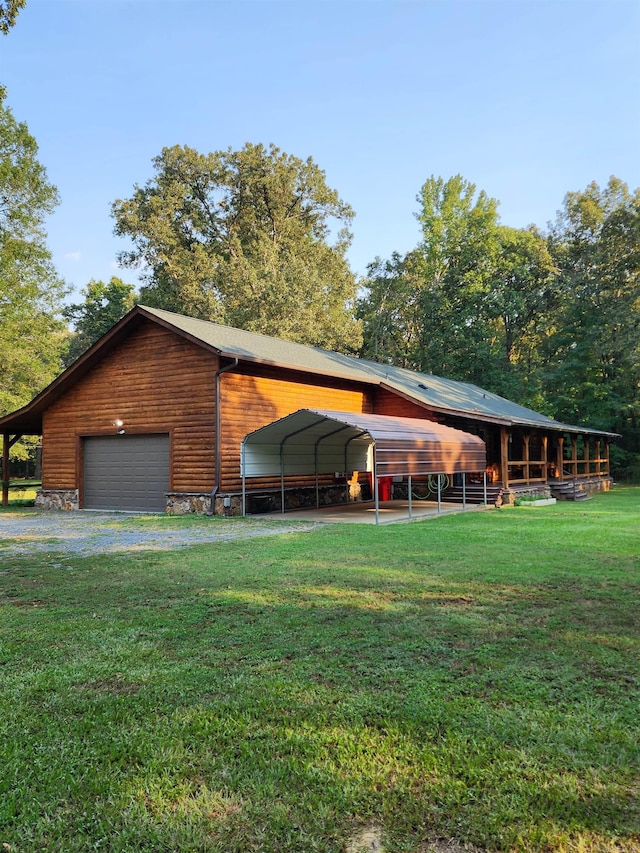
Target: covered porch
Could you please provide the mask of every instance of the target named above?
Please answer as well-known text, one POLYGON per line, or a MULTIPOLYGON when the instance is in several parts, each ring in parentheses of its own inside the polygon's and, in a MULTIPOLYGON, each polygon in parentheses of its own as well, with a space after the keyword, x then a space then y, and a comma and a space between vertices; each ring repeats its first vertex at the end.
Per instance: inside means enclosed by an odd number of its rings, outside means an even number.
MULTIPOLYGON (((554 429, 536 427, 532 424, 483 424, 478 431, 487 443, 487 473, 489 502, 493 501, 499 493, 506 498, 534 492, 547 493, 560 499, 571 500, 588 496, 589 492, 609 489, 613 483, 610 471, 610 441, 615 435, 562 425, 554 429)), ((479 502, 483 499, 483 489, 477 477, 467 489, 469 499, 479 502)), ((459 497, 461 490, 454 484, 447 492, 447 497, 459 497)))

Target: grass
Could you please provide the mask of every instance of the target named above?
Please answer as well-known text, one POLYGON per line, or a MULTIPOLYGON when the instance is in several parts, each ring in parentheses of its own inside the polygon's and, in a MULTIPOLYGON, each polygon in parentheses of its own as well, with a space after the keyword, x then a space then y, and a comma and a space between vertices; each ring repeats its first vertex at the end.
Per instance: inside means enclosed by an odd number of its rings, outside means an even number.
MULTIPOLYGON (((37 491, 41 484, 40 480, 11 480, 9 484, 9 507, 15 508, 29 506, 33 506, 37 491)), ((0 510, 4 508, 0 507, 0 510)))
POLYGON ((387 527, 336 525, 310 532, 233 541, 178 551, 79 557, 53 552, 24 559, 4 555, 0 578, 0 844, 13 851, 200 851, 298 853, 343 851, 364 826, 380 827, 385 853, 415 853, 436 837, 497 851, 627 853, 640 850, 640 626, 638 617, 640 489, 622 488, 583 504, 563 503, 531 513, 510 508, 387 527))

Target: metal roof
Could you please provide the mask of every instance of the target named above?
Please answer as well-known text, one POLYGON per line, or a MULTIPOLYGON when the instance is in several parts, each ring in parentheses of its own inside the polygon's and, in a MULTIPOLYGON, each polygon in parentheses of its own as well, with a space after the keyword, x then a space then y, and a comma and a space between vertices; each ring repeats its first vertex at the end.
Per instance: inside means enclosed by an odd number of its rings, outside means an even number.
POLYGON ((372 461, 368 451, 371 444, 374 448, 376 476, 415 476, 441 473, 484 472, 486 465, 486 446, 480 437, 427 420, 314 409, 302 409, 248 434, 242 442, 242 471, 244 477, 263 477, 267 476, 362 471, 372 471, 372 461))
POLYGON ((382 387, 402 395, 429 409, 507 425, 532 426, 559 431, 614 435, 603 431, 561 423, 551 418, 470 383, 435 376, 342 354, 188 317, 159 309, 143 307, 145 312, 181 330, 194 339, 203 342, 222 355, 287 368, 357 381, 382 387))
POLYGON ((367 384, 389 390, 433 411, 511 426, 521 425, 553 430, 612 436, 617 434, 578 426, 564 424, 469 383, 438 377, 246 331, 146 306, 137 306, 28 404, 17 411, 0 418, 0 429, 16 433, 39 434, 42 430, 42 414, 48 406, 95 365, 134 328, 146 319, 151 319, 222 356, 367 384))

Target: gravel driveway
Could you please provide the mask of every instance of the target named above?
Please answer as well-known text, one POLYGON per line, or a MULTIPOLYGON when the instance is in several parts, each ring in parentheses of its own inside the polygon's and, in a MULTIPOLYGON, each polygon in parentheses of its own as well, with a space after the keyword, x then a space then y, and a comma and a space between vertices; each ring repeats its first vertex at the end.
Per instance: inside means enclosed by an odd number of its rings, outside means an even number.
POLYGON ((199 544, 292 532, 304 532, 320 526, 317 522, 294 522, 272 518, 234 519, 200 517, 194 518, 138 515, 133 513, 55 512, 32 509, 0 513, 0 565, 4 556, 56 551, 84 555, 135 550, 169 550, 199 544))

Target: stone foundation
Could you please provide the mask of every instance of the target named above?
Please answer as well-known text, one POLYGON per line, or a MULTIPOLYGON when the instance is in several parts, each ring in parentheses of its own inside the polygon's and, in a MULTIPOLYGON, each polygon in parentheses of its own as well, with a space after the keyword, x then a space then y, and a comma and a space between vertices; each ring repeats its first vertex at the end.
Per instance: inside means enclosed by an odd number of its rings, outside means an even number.
MULTIPOLYGON (((170 515, 211 514, 211 494, 199 492, 190 493, 184 492, 173 492, 166 495, 166 513, 170 515)), ((281 490, 275 489, 246 493, 246 510, 249 515, 281 511, 281 490)), ((285 488, 285 510, 291 510, 316 507, 316 489, 308 488, 285 488)), ((221 494, 216 495, 214 503, 214 515, 219 516, 239 516, 242 512, 242 495, 237 493, 221 494)), ((340 484, 335 486, 322 487, 319 491, 320 506, 326 506, 347 502, 347 490, 351 491, 349 484, 340 484)), ((352 501, 362 499, 359 487, 356 492, 349 497, 352 501)))
POLYGON ((502 498, 502 504, 505 506, 515 506, 518 499, 522 497, 534 497, 542 499, 549 499, 553 497, 550 487, 543 484, 531 486, 516 487, 503 491, 502 498))
POLYGON ((233 495, 217 495, 215 501, 215 515, 226 516, 240 516, 242 513, 242 500, 241 495, 231 494, 233 495))
MULTIPOLYGON (((349 484, 345 483, 332 486, 325 486, 320 488, 317 497, 315 487, 285 488, 285 510, 294 510, 316 507, 319 499, 319 506, 329 506, 347 503, 349 484)), ((276 512, 281 512, 281 492, 280 489, 251 492, 246 493, 246 511, 248 515, 276 512)), ((241 511, 241 497, 240 499, 240 513, 241 511)))
POLYGON ((48 510, 74 511, 79 509, 79 495, 77 489, 39 489, 36 494, 35 503, 35 507, 48 510))
MULTIPOLYGON (((196 492, 192 493, 184 492, 167 493, 165 512, 170 515, 185 515, 189 514, 206 515, 211 514, 211 493, 196 492)), ((214 514, 220 516, 241 516, 242 508, 241 495, 231 495, 219 494, 215 496, 214 507, 214 514)))
POLYGON ((167 494, 165 512, 170 515, 178 515, 197 514, 202 515, 211 513, 211 494, 198 492, 194 493, 176 492, 167 494))
POLYGON ((613 478, 609 476, 605 477, 600 477, 593 479, 588 479, 584 484, 585 490, 589 493, 594 493, 602 491, 609 491, 613 486, 613 478))

